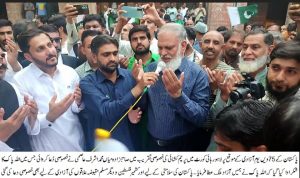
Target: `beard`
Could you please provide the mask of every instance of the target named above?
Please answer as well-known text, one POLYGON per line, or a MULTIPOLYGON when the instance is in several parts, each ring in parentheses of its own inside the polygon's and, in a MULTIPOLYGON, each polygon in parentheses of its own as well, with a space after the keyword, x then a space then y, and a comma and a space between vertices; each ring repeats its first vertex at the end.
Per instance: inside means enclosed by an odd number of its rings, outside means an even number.
POLYGON ((99 63, 99 69, 104 72, 110 74, 114 73, 116 70, 118 66, 118 63, 116 62, 110 62, 106 65, 105 65, 101 63, 99 63))
POLYGON ((180 67, 182 60, 183 56, 180 54, 181 48, 180 43, 179 46, 177 54, 173 59, 166 63, 166 68, 169 68, 174 71, 178 69, 180 67))
POLYGON ((44 68, 50 68, 55 67, 58 63, 57 55, 50 54, 46 59, 46 62, 40 60, 32 56, 31 55, 32 59, 37 66, 44 68), (50 64, 49 65, 48 61, 53 58, 54 56, 56 59, 56 61, 54 63, 50 64))
MULTIPOLYGON (((2 65, 0 62, 0 69, 6 70, 7 69, 7 65, 2 63, 2 65)), ((4 58, 4 60, 5 60, 5 59, 4 58)))
POLYGON ((253 61, 245 61, 241 56, 239 59, 239 65, 238 63, 240 71, 241 72, 252 73, 257 71, 257 70, 261 68, 265 65, 266 65, 266 64, 268 57, 269 56, 265 55, 257 58, 253 61))
MULTIPOLYGON (((149 45, 146 49, 146 47, 142 45, 144 48, 145 49, 139 50, 135 50, 137 49, 133 50, 136 55, 143 55, 148 54, 150 50, 150 46, 149 45)), ((142 46, 140 45, 136 47, 142 46)))
POLYGON ((7 69, 0 68, 0 80, 3 80, 5 76, 6 70, 7 69))
POLYGON ((226 51, 227 57, 228 55, 231 59, 232 58, 236 59, 237 58, 239 54, 237 50, 233 49, 228 49, 230 50, 226 51))
POLYGON ((277 100, 275 101, 280 101, 285 98, 291 96, 295 95, 299 89, 300 85, 300 84, 297 85, 290 88, 288 88, 284 91, 282 92, 274 90, 267 77, 266 78, 266 91, 267 89, 269 96, 270 94, 270 98, 277 100))

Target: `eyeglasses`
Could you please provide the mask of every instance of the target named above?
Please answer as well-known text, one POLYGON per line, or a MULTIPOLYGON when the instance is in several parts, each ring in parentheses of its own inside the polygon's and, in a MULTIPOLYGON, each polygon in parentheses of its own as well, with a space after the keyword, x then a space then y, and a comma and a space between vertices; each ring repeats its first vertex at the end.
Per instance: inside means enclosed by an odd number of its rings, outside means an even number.
POLYGON ((61 43, 62 38, 58 37, 56 38, 51 38, 51 41, 57 43, 61 43))

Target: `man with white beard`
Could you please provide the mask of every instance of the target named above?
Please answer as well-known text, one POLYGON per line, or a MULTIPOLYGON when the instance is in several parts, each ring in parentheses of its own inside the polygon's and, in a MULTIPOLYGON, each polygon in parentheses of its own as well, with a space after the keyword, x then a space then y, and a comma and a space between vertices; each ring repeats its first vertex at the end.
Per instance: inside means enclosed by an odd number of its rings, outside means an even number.
POLYGON ((267 63, 269 56, 271 52, 274 47, 273 42, 274 40, 273 35, 262 29, 256 29, 256 30, 249 32, 246 36, 244 42, 240 60, 239 61, 239 68, 241 72, 245 72, 250 74, 251 76, 255 78, 255 80, 263 84, 264 88, 266 85, 267 63))
MULTIPOLYGON (((162 26, 158 34, 158 47, 161 60, 166 63, 166 67, 157 79, 155 72, 147 72, 144 76, 144 80, 152 80, 157 82, 150 86, 147 93, 149 97, 144 97, 142 103, 146 102, 148 118, 148 131, 150 135, 149 143, 148 147, 150 151, 201 151, 201 140, 199 140, 199 127, 206 120, 209 110, 209 99, 210 91, 208 77, 204 70, 194 63, 183 57, 187 44, 186 39, 187 35, 183 26, 175 23, 169 23, 162 26)), ((158 63, 154 62, 147 66, 146 71, 155 71, 158 63)))
MULTIPOLYGON (((267 68, 267 62, 270 54, 273 48, 273 43, 274 39, 272 35, 265 30, 261 29, 256 29, 248 33, 245 37, 243 47, 239 61, 239 68, 240 72, 244 72, 247 73, 257 81, 263 85, 266 90, 266 77, 268 69, 267 68)), ((224 81, 218 84, 220 91, 218 94, 215 101, 211 108, 211 111, 214 118, 227 104, 228 106, 231 102, 229 98, 231 92, 237 88, 234 86, 244 78, 238 73, 234 73, 225 78, 225 76, 221 79, 217 79, 217 81, 224 81)))

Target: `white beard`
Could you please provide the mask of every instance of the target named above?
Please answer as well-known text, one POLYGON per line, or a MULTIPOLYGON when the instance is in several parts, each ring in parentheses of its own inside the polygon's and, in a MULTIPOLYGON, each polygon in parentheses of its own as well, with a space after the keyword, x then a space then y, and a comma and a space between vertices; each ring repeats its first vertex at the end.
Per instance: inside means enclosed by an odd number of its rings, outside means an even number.
POLYGON ((263 67, 265 64, 266 66, 266 64, 268 57, 269 56, 265 55, 263 56, 262 56, 258 58, 257 58, 253 61, 245 61, 241 56, 239 59, 239 65, 238 63, 240 71, 240 72, 251 73, 255 72, 259 69, 263 67))
POLYGON ((183 56, 180 55, 181 47, 180 45, 175 59, 170 60, 167 64, 166 62, 166 68, 169 68, 174 71, 178 69, 180 67, 182 60, 183 56))

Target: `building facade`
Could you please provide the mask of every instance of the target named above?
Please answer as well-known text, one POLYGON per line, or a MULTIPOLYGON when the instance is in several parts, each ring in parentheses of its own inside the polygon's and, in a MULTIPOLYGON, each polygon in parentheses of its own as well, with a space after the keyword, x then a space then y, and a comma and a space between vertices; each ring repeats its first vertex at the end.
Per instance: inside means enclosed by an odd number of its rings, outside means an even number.
MULTIPOLYGON (((63 12, 63 8, 66 3, 64 2, 45 2, 40 4, 36 3, 9 2, 5 3, 1 2, 0 7, 4 6, 0 16, 2 18, 6 18, 6 17, 14 23, 21 19, 30 18, 35 16, 46 11, 47 16, 63 12), (34 9, 30 8, 34 6, 34 9)), ((265 25, 269 23, 277 23, 281 25, 289 23, 291 21, 287 15, 288 2, 279 2, 277 3, 258 3, 258 15, 252 18, 249 23, 257 23, 265 25)), ((246 2, 238 3, 228 3, 217 2, 213 3, 204 3, 204 7, 206 8, 207 12, 207 24, 209 29, 213 30, 222 25, 230 28, 230 22, 229 17, 227 11, 227 7, 232 6, 244 6, 248 4, 246 2)), ((104 5, 116 8, 119 3, 108 2, 104 2, 98 3, 94 2, 88 3, 81 2, 75 4, 88 4, 90 13, 99 13, 104 10, 104 5)), ((168 6, 168 3, 155 3, 157 8, 164 7, 168 6)), ((192 8, 197 7, 197 3, 187 3, 187 7, 192 8)), ((133 2, 135 3, 126 3, 130 6, 134 6, 141 5, 142 3, 133 2)), ((178 9, 182 3, 176 3, 178 9)), ((243 28, 242 24, 239 28, 243 28)))

